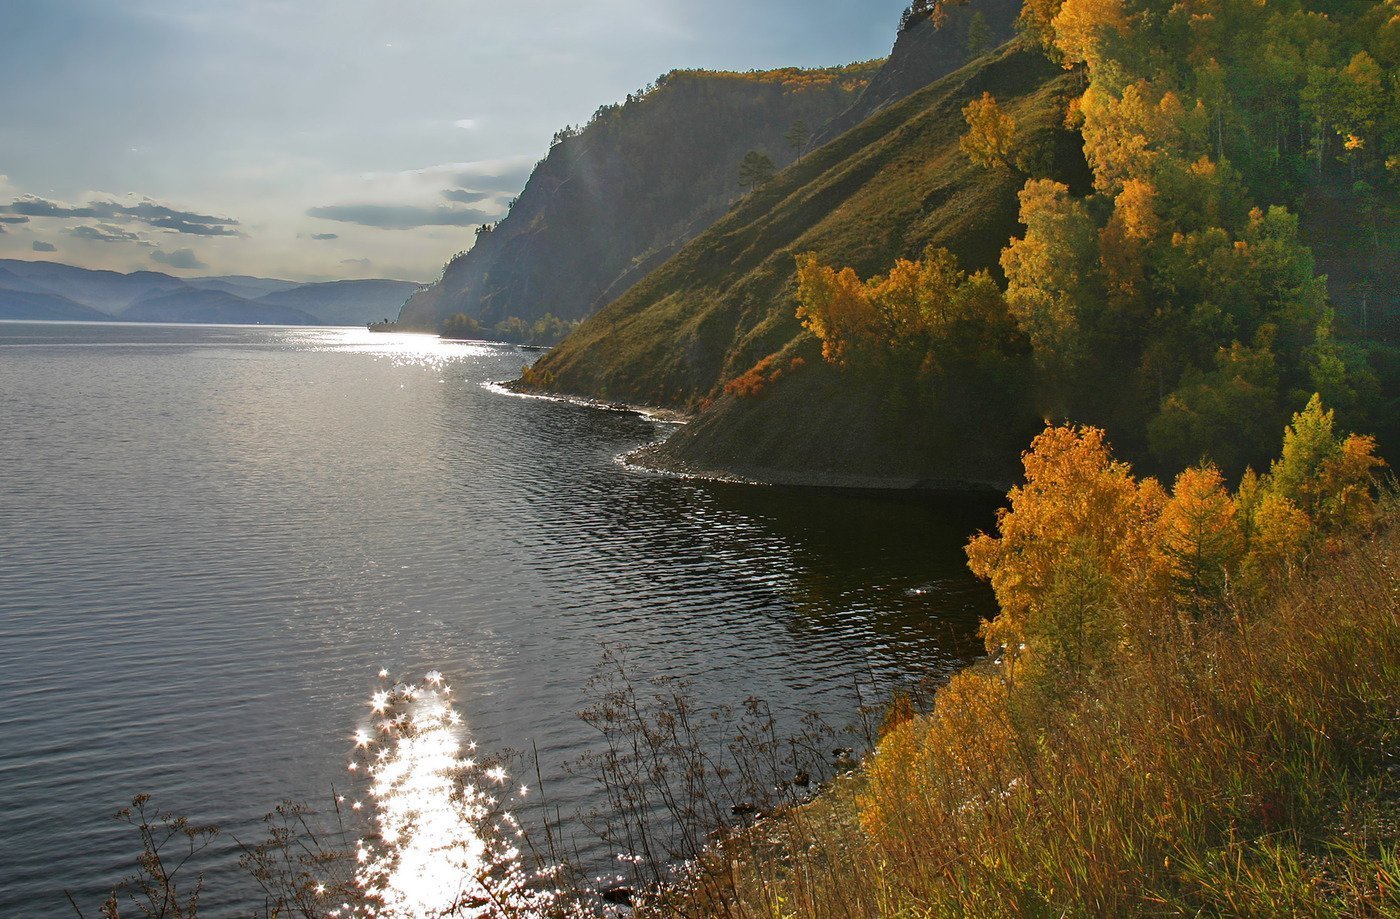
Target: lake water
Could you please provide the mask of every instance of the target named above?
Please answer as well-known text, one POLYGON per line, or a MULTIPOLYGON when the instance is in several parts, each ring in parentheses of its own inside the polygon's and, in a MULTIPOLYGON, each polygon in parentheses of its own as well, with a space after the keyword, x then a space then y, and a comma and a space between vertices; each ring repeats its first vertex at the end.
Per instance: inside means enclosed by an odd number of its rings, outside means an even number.
POLYGON ((857 679, 890 685, 913 674, 955 666, 990 598, 967 572, 960 546, 992 517, 987 501, 756 487, 678 479, 629 470, 616 457, 665 433, 665 426, 634 415, 502 394, 483 384, 515 376, 532 355, 513 348, 353 330, 0 322, 0 917, 66 915, 65 887, 93 914, 105 889, 133 867, 136 845, 109 815, 141 791, 158 805, 222 827, 203 901, 209 916, 235 913, 246 884, 235 869, 232 836, 257 839, 259 817, 284 798, 322 798, 340 780, 378 668, 413 677, 435 667, 454 685, 461 715, 482 747, 537 747, 550 797, 565 810, 598 802, 596 788, 562 768, 597 737, 576 715, 605 643, 624 648, 638 673, 693 677, 702 703, 734 703, 759 695, 786 719, 814 709, 837 723, 855 718, 857 679))

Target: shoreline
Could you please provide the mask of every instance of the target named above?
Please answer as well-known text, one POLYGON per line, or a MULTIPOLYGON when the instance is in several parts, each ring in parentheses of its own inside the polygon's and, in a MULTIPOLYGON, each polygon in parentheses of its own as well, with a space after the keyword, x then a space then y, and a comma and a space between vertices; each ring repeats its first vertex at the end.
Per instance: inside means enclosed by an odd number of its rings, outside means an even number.
MULTIPOLYGON (((697 466, 663 456, 661 452, 672 432, 668 432, 664 437, 621 454, 616 460, 625 467, 644 472, 699 480, 746 485, 895 493, 1004 496, 1015 483, 1011 481, 978 480, 865 474, 750 466, 717 469, 697 466)), ((679 426, 694 421, 694 414, 656 406, 604 401, 588 397, 527 389, 520 379, 490 383, 487 388, 509 395, 566 403, 596 410, 636 414, 650 421, 679 426)))
POLYGON ((593 398, 553 392, 543 392, 526 389, 520 379, 484 383, 489 390, 503 394, 523 398, 556 402, 604 411, 639 415, 647 420, 665 424, 678 425, 688 424, 695 417, 691 414, 670 408, 620 402, 607 402, 593 398))
POLYGON ((929 495, 935 494, 1004 496, 1013 483, 905 476, 895 476, 751 466, 743 466, 722 470, 708 469, 673 460, 659 455, 665 439, 636 448, 622 456, 625 465, 650 472, 668 474, 704 480, 766 486, 877 492, 896 492, 929 495))

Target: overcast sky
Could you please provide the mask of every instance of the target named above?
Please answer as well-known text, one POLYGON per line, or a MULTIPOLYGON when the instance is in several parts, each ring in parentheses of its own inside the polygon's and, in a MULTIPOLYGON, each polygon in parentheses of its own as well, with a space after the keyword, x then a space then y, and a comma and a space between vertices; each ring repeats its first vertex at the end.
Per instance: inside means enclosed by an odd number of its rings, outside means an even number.
POLYGON ((112 0, 0 0, 0 257, 39 258, 127 271, 147 267, 182 275, 242 273, 298 279, 357 277, 435 278, 448 256, 471 245, 475 225, 498 218, 556 131, 678 66, 737 69, 840 64, 889 53, 903 0, 112 0))

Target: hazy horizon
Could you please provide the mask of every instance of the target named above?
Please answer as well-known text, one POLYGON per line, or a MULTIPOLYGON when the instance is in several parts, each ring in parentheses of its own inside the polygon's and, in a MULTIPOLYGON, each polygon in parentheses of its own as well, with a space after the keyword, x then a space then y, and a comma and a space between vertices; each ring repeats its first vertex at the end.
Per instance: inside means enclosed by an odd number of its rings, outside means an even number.
POLYGON ((500 218, 556 132, 675 68, 757 69, 841 64, 888 54, 903 1, 851 4, 840 0, 694 3, 605 0, 586 9, 552 0, 502 6, 462 0, 425 0, 408 10, 385 1, 255 0, 214 5, 142 0, 117 5, 88 0, 18 0, 0 37, 0 64, 13 91, 0 99, 0 256, 123 271, 156 270, 182 276, 243 274, 303 281, 372 277, 431 280, 451 254, 471 246, 475 226, 500 218))

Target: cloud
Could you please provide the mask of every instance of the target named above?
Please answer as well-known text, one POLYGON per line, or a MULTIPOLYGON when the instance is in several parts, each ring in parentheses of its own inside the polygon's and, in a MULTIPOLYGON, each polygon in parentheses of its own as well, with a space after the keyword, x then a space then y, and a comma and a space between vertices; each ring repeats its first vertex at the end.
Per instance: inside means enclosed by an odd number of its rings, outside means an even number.
POLYGON ((441 195, 448 200, 468 204, 473 204, 492 197, 491 193, 459 188, 449 188, 441 191, 441 195))
POLYGON ((534 168, 535 162, 534 157, 513 157, 508 159, 460 164, 453 174, 455 184, 478 190, 515 194, 523 188, 534 168))
POLYGON ((537 156, 522 154, 486 160, 447 163, 390 173, 369 173, 362 176, 361 180, 374 186, 404 192, 423 188, 440 189, 445 185, 459 186, 470 190, 515 195, 523 188, 537 161, 537 156))
POLYGON ((369 269, 372 265, 372 261, 367 258, 352 258, 341 260, 340 265, 353 266, 363 269, 369 269))
POLYGON ((151 260, 160 264, 179 269, 203 269, 209 267, 196 256, 192 249, 185 248, 167 252, 159 250, 152 252, 150 256, 151 260))
POLYGON ((54 244, 36 239, 32 244, 32 250, 36 252, 56 252, 57 248, 54 244))
POLYGON ((124 230, 119 227, 108 224, 99 224, 95 226, 83 225, 69 229, 67 233, 76 238, 102 242, 134 242, 144 246, 151 246, 152 244, 143 240, 137 233, 124 230))
POLYGON ((472 208, 464 208, 399 204, 372 204, 366 203, 313 207, 307 211, 308 216, 323 219, 385 229, 408 229, 427 226, 448 226, 467 227, 489 222, 495 214, 472 208))
POLYGON ((312 234, 311 239, 316 240, 334 240, 339 238, 339 235, 335 233, 319 233, 315 234, 312 234))
POLYGON ((0 214, 0 224, 19 224, 28 223, 30 218, 26 216, 11 215, 5 214, 0 214))
POLYGON ((73 218, 143 222, 152 227, 189 235, 210 236, 234 236, 241 235, 237 227, 240 223, 236 219, 174 209, 147 198, 136 199, 123 203, 113 200, 94 199, 83 205, 71 205, 32 195, 23 195, 7 205, 0 205, 0 215, 66 219, 73 218))
POLYGON ((478 120, 471 118, 465 118, 454 121, 454 126, 464 130, 472 130, 476 129, 478 125, 478 120))
POLYGON ((532 157, 512 156, 490 160, 444 163, 404 171, 364 173, 338 190, 331 203, 311 207, 305 211, 309 217, 382 229, 405 230, 436 227, 473 227, 499 219, 507 209, 507 199, 519 192, 535 163, 532 157))

